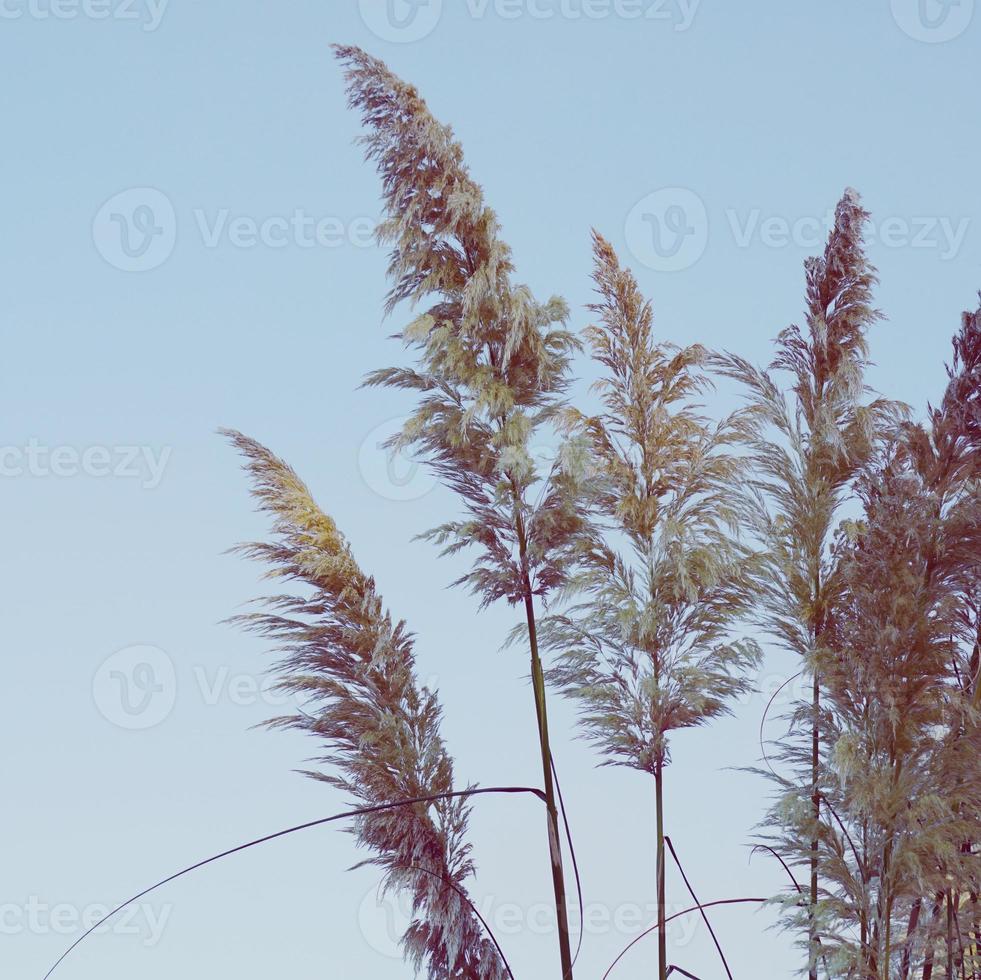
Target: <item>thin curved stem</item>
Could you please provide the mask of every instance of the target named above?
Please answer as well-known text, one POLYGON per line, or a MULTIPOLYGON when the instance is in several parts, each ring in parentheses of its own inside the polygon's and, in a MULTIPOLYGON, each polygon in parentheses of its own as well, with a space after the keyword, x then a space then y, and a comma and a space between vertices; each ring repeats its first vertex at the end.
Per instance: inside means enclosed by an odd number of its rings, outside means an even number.
MULTIPOLYGON (((782 857, 773 847, 765 844, 755 844, 751 851, 751 856, 758 849, 764 849, 770 852, 780 863, 790 878, 796 889, 799 894, 803 895, 803 889, 782 857)), ((830 978, 830 973, 824 952, 822 950, 822 962, 830 978)), ((798 904, 803 904, 803 900, 798 904)), ((820 946, 820 939, 818 939, 819 944, 820 946)))
MULTIPOLYGON (((733 980, 732 974, 723 951, 705 910, 700 908, 701 916, 707 927, 718 952, 729 980, 733 980)), ((669 836, 666 835, 664 839, 693 900, 699 904, 699 900, 691 885, 669 836)))
POLYGON ((561 814, 570 851, 570 858, 572 865, 576 884, 579 907, 579 935, 576 950, 572 960, 572 966, 574 967, 578 959, 582 947, 584 932, 584 906, 581 880, 577 858, 558 775, 554 760, 554 755, 551 755, 551 765, 561 814))
POLYGON ((408 869, 429 875, 449 887, 460 896, 480 922, 493 943, 511 980, 515 980, 514 974, 499 942, 489 925, 468 895, 452 881, 446 877, 430 870, 416 865, 410 865, 408 869))
POLYGON ((200 861, 173 874, 129 898, 102 917, 69 946, 43 977, 47 980, 76 947, 97 929, 129 905, 171 882, 205 866, 231 855, 290 834, 344 819, 376 813, 417 804, 487 794, 533 794, 545 803, 545 795, 540 789, 527 787, 488 787, 419 797, 392 803, 375 805, 346 811, 291 827, 242 844, 200 861))
POLYGON ((850 847, 859 870, 862 875, 864 883, 866 875, 865 866, 849 833, 835 809, 826 795, 822 792, 821 797, 830 812, 838 824, 844 836, 850 847))
MULTIPOLYGON (((716 906, 746 903, 764 903, 769 900, 765 898, 738 898, 732 899, 717 900, 696 905, 673 914, 665 919, 666 923, 694 911, 716 906)), ((603 975, 602 980, 606 980, 614 968, 631 948, 647 936, 656 931, 658 927, 656 923, 636 937, 623 949, 603 975)))
POLYGON ((759 730, 759 742, 764 762, 774 777, 779 779, 779 777, 770 764, 765 749, 764 737, 763 733, 769 710, 772 706, 775 699, 786 686, 802 674, 804 670, 801 670, 784 681, 773 693, 768 701, 761 718, 759 730))
POLYGON ((764 849, 770 852, 780 863, 793 883, 799 894, 803 894, 803 889, 784 860, 774 848, 765 844, 756 844, 751 851, 751 856, 758 849, 764 849))

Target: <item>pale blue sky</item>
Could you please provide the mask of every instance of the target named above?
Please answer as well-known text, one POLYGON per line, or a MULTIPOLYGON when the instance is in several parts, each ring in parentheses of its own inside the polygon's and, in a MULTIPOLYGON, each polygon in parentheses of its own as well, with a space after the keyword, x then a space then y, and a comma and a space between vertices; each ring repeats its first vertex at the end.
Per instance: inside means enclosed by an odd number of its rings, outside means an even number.
MULTIPOLYGON (((437 116, 452 123, 514 249, 520 276, 540 294, 565 294, 577 327, 587 323, 590 226, 610 237, 654 300, 659 334, 768 358, 771 338, 803 308, 802 262, 845 186, 858 187, 874 217, 883 323, 872 332, 875 386, 920 408, 940 394, 950 335, 981 284, 981 206, 977 197, 979 20, 972 0, 945 9, 935 0, 723 3, 719 0, 446 0, 413 10, 396 0, 391 23, 385 3, 231 0, 0 0, 3 153, 0 157, 0 311, 6 367, 0 393, 5 682, 0 689, 4 805, 0 813, 0 975, 38 979, 75 934, 75 919, 215 850, 342 808, 338 794, 292 773, 315 747, 299 737, 249 729, 277 711, 253 691, 266 663, 262 646, 218 622, 260 591, 256 570, 222 551, 263 531, 232 453, 213 432, 219 424, 241 428, 291 461, 350 537, 362 565, 376 573, 390 606, 418 632, 420 673, 439 682, 460 780, 534 784, 533 713, 522 654, 497 648, 513 617, 504 607, 478 616, 469 596, 443 589, 455 570, 410 536, 452 513, 453 500, 418 474, 388 473, 375 448, 385 425, 408 405, 394 393, 356 391, 361 375, 400 356, 381 317, 385 256, 364 238, 378 205, 378 179, 362 159, 329 42, 360 43, 420 87, 437 116), (118 672, 140 685, 149 662, 161 687, 142 717, 123 712, 118 672)), ((402 979, 410 971, 384 953, 390 941, 371 895, 373 871, 344 872, 358 858, 347 835, 325 828, 236 857, 163 890, 135 919, 91 940, 59 971, 63 980, 196 976, 402 979)), ((598 978, 653 903, 652 791, 641 775, 594 768, 594 751, 573 738, 572 711, 553 700, 557 755, 580 852, 591 922, 577 976, 598 978)), ((765 805, 765 784, 727 769, 757 761, 756 729, 765 698, 753 697, 731 721, 674 739, 667 824, 702 899, 770 893, 783 884, 777 869, 745 848, 765 805)), ((484 799, 474 804, 475 892, 522 980, 556 975, 551 937, 537 924, 550 890, 532 802, 484 799)), ((786 978, 799 959, 767 914, 736 906, 713 916, 738 977, 786 978)), ((704 978, 722 975, 707 933, 695 923, 673 935, 672 960, 704 978)), ((650 977, 655 945, 635 949, 613 976, 650 977)), ((773 652, 761 680, 771 686, 797 669, 773 652)), ((669 901, 680 908, 686 897, 679 877, 669 874, 669 901)))

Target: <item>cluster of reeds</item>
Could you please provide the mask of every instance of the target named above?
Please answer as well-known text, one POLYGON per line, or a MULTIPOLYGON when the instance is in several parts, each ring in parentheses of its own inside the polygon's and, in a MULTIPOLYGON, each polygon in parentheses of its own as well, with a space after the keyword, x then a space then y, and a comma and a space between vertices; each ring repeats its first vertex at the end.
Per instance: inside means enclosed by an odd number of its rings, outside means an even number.
MULTIPOLYGON (((978 978, 980 766, 981 508, 981 312, 964 315, 943 400, 919 426, 904 406, 874 395, 865 384, 875 276, 862 247, 865 212, 854 190, 842 196, 824 254, 806 264, 806 320, 779 333, 771 367, 760 370, 736 354, 676 347, 655 335, 652 306, 606 240, 593 233, 597 323, 575 337, 562 299, 537 300, 515 277, 512 256, 449 128, 435 120, 416 90, 358 48, 340 47, 351 104, 363 117, 365 152, 381 174, 385 213, 377 234, 390 247, 388 311, 418 307, 400 336, 414 363, 373 372, 366 382, 415 392, 417 407, 390 448, 412 447, 458 497, 461 513, 425 534, 447 553, 472 552, 474 564, 460 580, 486 605, 503 599, 523 612, 511 640, 528 648, 556 911, 560 977, 573 977, 566 882, 545 684, 579 704, 583 728, 607 764, 631 767, 653 778, 659 978, 684 970, 668 961, 666 937, 664 791, 672 732, 712 722, 748 689, 761 654, 753 624, 796 657, 812 695, 793 710, 768 772, 778 792, 761 837, 794 878, 782 896, 786 925, 801 932, 809 977, 929 980, 941 962, 948 980, 978 978), (572 363, 585 345, 601 370, 596 412, 568 404, 572 363), (721 422, 709 419, 699 401, 715 374, 739 383, 749 402, 721 422), (541 468, 529 448, 543 429, 562 434, 564 447, 551 467, 541 468), (861 507, 862 518, 845 520, 847 507, 861 507), (806 888, 792 873, 806 868, 806 888)), ((273 722, 307 731, 326 747, 314 775, 379 812, 358 815, 353 830, 390 887, 409 891, 416 916, 404 939, 407 960, 432 977, 501 978, 510 970, 466 895, 474 866, 465 840, 468 808, 440 734, 437 695, 416 684, 411 636, 391 617, 343 538, 290 469, 260 445, 234 432, 262 508, 274 516, 274 539, 243 550, 307 591, 277 596, 242 622, 276 641, 281 686, 306 698, 310 711, 273 722)))

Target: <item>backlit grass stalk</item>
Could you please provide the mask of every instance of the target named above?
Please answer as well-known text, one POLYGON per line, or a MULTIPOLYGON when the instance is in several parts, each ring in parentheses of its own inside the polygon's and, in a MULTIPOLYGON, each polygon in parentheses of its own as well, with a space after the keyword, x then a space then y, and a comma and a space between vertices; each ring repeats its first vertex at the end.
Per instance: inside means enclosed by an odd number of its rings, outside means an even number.
POLYGON ((600 318, 585 337, 605 375, 597 384, 604 411, 591 417, 569 409, 565 423, 578 435, 582 456, 578 463, 588 473, 590 528, 584 539, 580 570, 568 586, 569 609, 543 621, 545 644, 559 655, 550 677, 563 693, 579 702, 583 727, 611 764, 632 767, 653 776, 658 910, 658 977, 667 976, 665 900, 664 774, 669 758, 668 734, 673 730, 701 725, 729 711, 730 701, 750 688, 744 674, 759 661, 755 642, 731 638, 730 628, 752 602, 755 557, 733 537, 740 518, 739 497, 732 491, 740 476, 739 460, 727 449, 740 437, 738 418, 713 426, 701 414, 695 400, 708 384, 702 369, 707 353, 698 346, 678 349, 654 339, 652 309, 608 242, 594 233, 595 283, 600 300, 590 308, 600 318))
POLYGON ((417 970, 424 968, 430 980, 504 980, 506 967, 475 913, 464 886, 475 871, 466 837, 470 806, 464 799, 446 797, 454 792, 453 764, 440 735, 441 709, 436 695, 416 680, 412 638, 403 621, 392 621, 371 578, 358 567, 350 548, 330 517, 321 511, 296 473, 261 445, 235 431, 226 433, 243 457, 259 507, 273 518, 273 539, 240 546, 237 551, 266 565, 270 579, 299 585, 304 594, 278 594, 264 600, 265 610, 235 617, 243 627, 273 640, 280 654, 278 690, 303 697, 305 710, 270 722, 271 726, 302 730, 316 737, 327 751, 316 760, 327 768, 307 772, 369 807, 423 797, 444 797, 431 802, 362 814, 356 818, 353 831, 359 844, 374 853, 362 863, 382 868, 384 889, 404 890, 411 897, 413 918, 401 941, 407 959, 417 970))
POLYGON ((867 331, 880 315, 871 305, 875 271, 864 256, 863 227, 868 217, 855 191, 848 189, 840 200, 824 253, 805 262, 807 308, 804 328, 793 325, 780 332, 770 371, 759 370, 737 355, 717 359, 722 372, 745 384, 756 421, 751 443, 760 507, 753 523, 766 551, 761 604, 765 628, 777 642, 800 657, 811 675, 808 747, 792 760, 801 766, 804 785, 783 784, 784 798, 773 820, 784 825, 795 862, 803 853, 809 868, 807 920, 809 980, 816 980, 820 950, 819 828, 821 824, 822 721, 820 659, 830 599, 834 592, 831 546, 837 517, 857 471, 868 458, 885 422, 896 417, 894 406, 881 400, 867 402, 864 372, 868 362, 867 331), (782 372, 790 377, 791 405, 772 372, 782 372), (800 803, 806 796, 809 813, 805 821, 800 803), (803 834, 808 846, 802 849, 796 843, 803 834))
POLYGON ((968 955, 964 940, 971 918, 961 913, 959 899, 978 887, 977 855, 970 853, 979 828, 978 715, 972 701, 977 680, 978 586, 981 573, 981 499, 977 484, 981 454, 981 323, 977 313, 964 315, 943 399, 923 424, 906 423, 873 455, 856 484, 863 506, 862 519, 843 523, 836 551, 836 593, 830 605, 821 669, 826 693, 825 732, 833 750, 823 769, 824 797, 839 825, 821 827, 822 864, 836 963, 866 980, 908 980, 918 944, 925 948, 924 973, 932 973, 936 945, 943 944, 943 963, 963 973, 968 955), (851 843, 855 861, 841 845, 843 835, 851 843), (859 944, 848 934, 859 927, 859 944))
POLYGON ((385 215, 377 231, 380 242, 390 245, 388 313, 403 303, 425 306, 397 336, 417 354, 415 366, 379 370, 369 374, 366 384, 413 391, 418 399, 415 410, 390 448, 413 447, 463 503, 464 517, 444 524, 425 535, 451 555, 474 547, 477 553, 472 570, 458 580, 480 597, 482 607, 501 599, 524 608, 544 788, 547 799, 547 837, 557 915, 561 975, 568 980, 573 973, 542 664, 538 649, 535 602, 564 581, 570 551, 580 523, 570 479, 559 465, 541 473, 529 449, 537 434, 548 430, 568 382, 567 365, 577 343, 564 326, 568 309, 558 298, 540 304, 526 287, 514 284, 510 249, 499 238, 496 218, 464 164, 462 149, 450 130, 433 118, 417 91, 359 48, 343 47, 336 50, 345 67, 350 106, 359 110, 367 131, 362 142, 381 174, 385 215))

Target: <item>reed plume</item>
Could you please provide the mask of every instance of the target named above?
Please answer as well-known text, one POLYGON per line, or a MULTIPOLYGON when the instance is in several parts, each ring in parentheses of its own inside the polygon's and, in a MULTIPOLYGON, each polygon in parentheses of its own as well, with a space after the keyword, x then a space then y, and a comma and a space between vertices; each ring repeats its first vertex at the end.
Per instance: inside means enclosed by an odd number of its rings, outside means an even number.
MULTIPOLYGON (((781 646, 798 656, 811 681, 811 701, 792 716, 792 737, 778 756, 798 772, 796 779, 776 777, 782 795, 772 815, 774 825, 786 828, 778 843, 786 859, 809 866, 809 886, 802 925, 807 931, 808 980, 817 980, 821 943, 820 839, 822 758, 829 747, 821 735, 823 723, 820 660, 824 648, 829 606, 835 593, 833 545, 836 525, 858 473, 873 453, 883 432, 896 428, 902 413, 898 406, 881 398, 871 398, 863 377, 868 363, 868 330, 881 316, 872 304, 876 273, 864 254, 863 229, 868 217, 856 191, 847 189, 839 202, 824 253, 805 262, 806 316, 804 329, 794 324, 777 335, 775 357, 768 370, 760 370, 738 355, 727 354, 715 360, 719 371, 744 385, 754 422, 749 443, 755 474, 752 484, 759 501, 750 525, 765 549, 759 601, 763 629, 781 646), (789 376, 791 405, 780 383, 780 375, 789 376)), ((801 906, 795 894, 790 908, 796 912, 801 906)))
POLYGON ((659 977, 666 977, 663 793, 664 770, 670 759, 668 736, 671 731, 702 725, 730 711, 731 701, 751 687, 745 675, 759 660, 755 641, 731 638, 731 626, 752 606, 755 558, 735 537, 741 509, 733 487, 740 478, 740 461, 729 449, 740 437, 738 417, 713 426, 700 412, 696 399, 709 383, 703 370, 708 353, 698 345, 680 349, 654 338, 652 308, 605 238, 593 233, 594 279, 600 301, 590 307, 600 321, 586 330, 586 341, 605 374, 597 384, 605 410, 590 417, 570 408, 565 423, 582 437, 588 470, 590 529, 582 531, 579 571, 566 590, 573 603, 564 614, 551 616, 543 623, 543 642, 559 656, 549 678, 580 705, 582 726, 610 764, 635 768, 654 777, 658 914, 659 977))
POLYGON ((581 521, 570 476, 560 464, 543 473, 531 450, 537 436, 550 428, 568 383, 568 366, 577 342, 564 326, 568 310, 561 298, 539 303, 526 286, 514 284, 511 251, 498 235, 498 222, 464 163, 463 152, 450 129, 434 119, 415 88, 393 75, 381 61, 354 47, 338 47, 335 52, 345 66, 350 106, 359 110, 367 131, 361 141, 381 174, 385 215, 377 230, 380 242, 390 245, 388 312, 403 302, 428 305, 397 335, 416 355, 416 367, 395 367, 371 372, 365 384, 413 391, 419 397, 416 409, 390 448, 413 447, 463 503, 464 518, 447 522, 423 535, 441 545, 446 555, 476 549, 472 569, 459 579, 487 605, 501 599, 524 608, 547 813, 548 848, 559 927, 558 944, 563 979, 572 978, 572 961, 543 672, 538 649, 535 602, 563 583, 581 521))
MULTIPOLYGON (((275 665, 279 690, 304 698, 305 710, 269 722, 272 727, 301 730, 316 738, 325 751, 314 760, 322 767, 307 772, 367 806, 454 792, 453 764, 440 734, 441 709, 436 693, 417 683, 413 640, 404 621, 394 621, 378 593, 374 579, 362 571, 334 521, 319 508, 295 472, 263 446, 236 431, 225 432, 243 457, 259 508, 274 519, 271 540, 238 546, 237 552, 268 566, 267 578, 298 584, 305 594, 275 594, 261 601, 265 609, 235 617, 240 626, 273 641, 281 657, 275 665)), ((469 813, 467 802, 457 797, 357 817, 352 831, 359 845, 372 853, 363 863, 382 869, 382 888, 403 891, 411 898, 412 920, 401 941, 407 961, 433 980, 504 980, 505 965, 470 905, 465 886, 475 870, 466 838, 469 813)))

